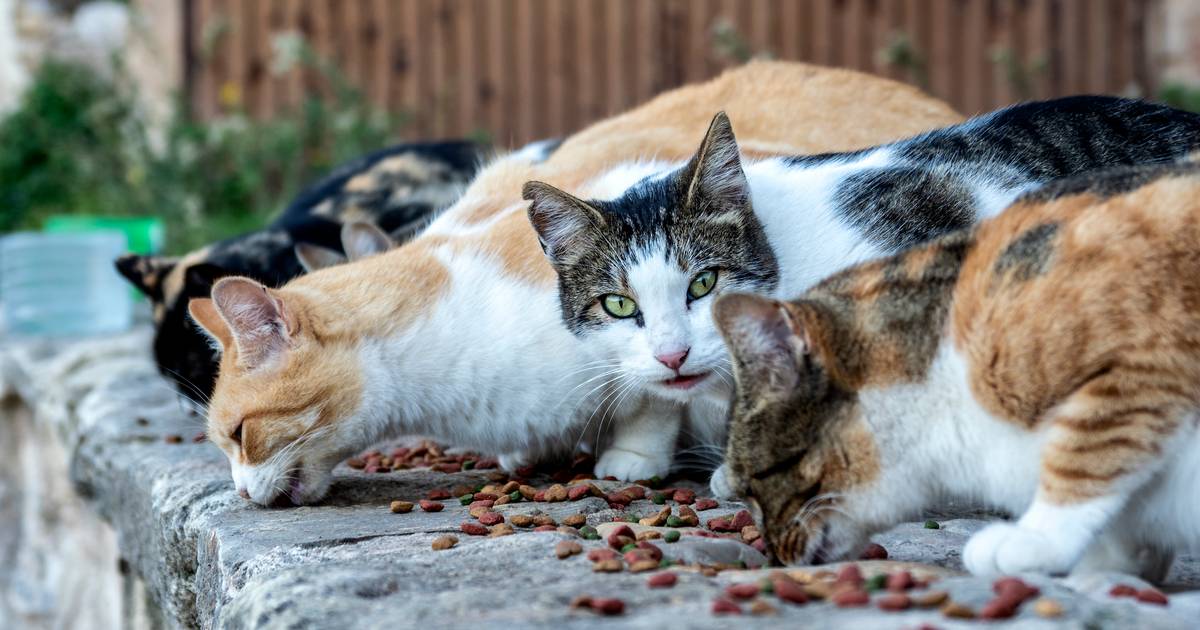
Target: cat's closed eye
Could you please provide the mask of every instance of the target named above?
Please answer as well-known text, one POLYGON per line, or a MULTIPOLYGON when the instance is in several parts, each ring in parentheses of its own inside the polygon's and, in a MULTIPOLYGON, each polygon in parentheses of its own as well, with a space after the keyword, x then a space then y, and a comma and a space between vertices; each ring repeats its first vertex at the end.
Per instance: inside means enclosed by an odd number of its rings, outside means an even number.
POLYGON ((230 435, 230 439, 241 446, 242 440, 242 435, 244 420, 239 420, 236 427, 230 435))

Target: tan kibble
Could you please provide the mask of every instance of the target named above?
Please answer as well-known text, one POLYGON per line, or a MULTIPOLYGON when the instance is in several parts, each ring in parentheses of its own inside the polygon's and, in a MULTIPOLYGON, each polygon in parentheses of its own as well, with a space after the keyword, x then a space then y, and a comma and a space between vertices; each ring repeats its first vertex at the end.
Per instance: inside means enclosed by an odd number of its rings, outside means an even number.
POLYGON ((594 563, 591 569, 595 572, 604 572, 608 573, 619 572, 623 571, 623 564, 621 560, 613 558, 594 563))
POLYGON ((527 500, 532 501, 536 495, 538 491, 534 487, 527 485, 519 485, 518 489, 522 496, 527 500))
POLYGON ((414 506, 412 502, 396 500, 391 502, 390 509, 392 513, 408 513, 412 511, 414 506))
POLYGON ((1033 608, 1034 612, 1041 617, 1050 618, 1056 618, 1061 616, 1064 611, 1062 604, 1056 600, 1044 597, 1039 599, 1034 603, 1033 608))
POLYGON ((663 508, 656 514, 652 516, 643 518, 639 520, 639 525, 654 527, 660 527, 664 525, 671 514, 671 509, 669 506, 663 508))
POLYGON ((448 535, 435 538, 432 542, 431 546, 433 550, 445 550, 454 547, 458 542, 457 537, 448 535))
POLYGON ((765 600, 757 599, 751 605, 749 610, 751 614, 757 616, 774 615, 778 613, 777 609, 765 600))
POLYGON ((664 536, 659 530, 644 530, 636 534, 636 541, 644 541, 649 540, 660 539, 664 536))
POLYGON ((557 525, 556 521, 548 515, 540 514, 533 517, 533 524, 537 526, 544 526, 548 525, 555 526, 557 525))
POLYGON ((516 533, 512 526, 507 523, 500 523, 490 528, 488 536, 491 537, 497 537, 510 535, 516 533))
POLYGON ((926 608, 936 607, 941 605, 946 602, 949 597, 948 592, 939 590, 937 591, 929 591, 911 595, 910 600, 913 605, 917 607, 926 608))
POLYGON ((469 509, 469 515, 473 518, 479 519, 483 515, 492 511, 490 507, 481 506, 477 506, 469 509))
POLYGON ((583 514, 574 514, 566 517, 562 520, 562 524, 573 527, 581 527, 587 523, 587 517, 583 514))
POLYGON ((507 495, 511 493, 520 489, 521 484, 515 481, 510 481, 501 486, 500 492, 507 495))
POLYGON ((509 521, 515 526, 524 528, 533 526, 534 522, 534 518, 530 515, 526 514, 516 514, 509 517, 509 521))
POLYGON ((564 559, 582 552, 582 547, 578 542, 570 540, 565 540, 557 543, 555 547, 555 554, 557 558, 564 559))
POLYGON ((500 495, 494 502, 493 506, 503 505, 509 503, 512 499, 507 495, 500 495))
POLYGON ((548 502, 560 502, 568 500, 568 491, 562 484, 555 484, 546 490, 545 497, 548 502))
POLYGON ((659 563, 652 559, 643 559, 635 562, 630 565, 629 570, 630 572, 637 573, 659 569, 659 563))
POLYGON ((761 537, 760 533, 756 526, 752 525, 749 525, 742 528, 741 533, 742 540, 747 543, 752 543, 761 537))
POLYGON ((975 618, 976 614, 974 610, 968 606, 952 601, 947 601, 941 608, 942 614, 947 617, 961 619, 971 619, 975 618))

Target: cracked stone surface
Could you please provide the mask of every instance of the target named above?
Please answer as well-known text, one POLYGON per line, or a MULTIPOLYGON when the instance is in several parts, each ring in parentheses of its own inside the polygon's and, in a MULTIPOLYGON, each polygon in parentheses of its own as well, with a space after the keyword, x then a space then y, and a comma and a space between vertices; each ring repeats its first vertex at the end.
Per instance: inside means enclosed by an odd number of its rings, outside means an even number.
MULTIPOLYGON (((647 589, 647 574, 598 574, 583 555, 557 560, 552 549, 567 534, 529 531, 497 538, 467 536, 458 531, 468 512, 452 498, 441 513, 392 514, 387 506, 392 499, 416 500, 435 487, 485 483, 486 470, 446 474, 417 470, 372 475, 340 466, 329 501, 317 506, 270 510, 251 506, 234 494, 225 459, 214 445, 191 441, 202 428, 202 418, 187 411, 157 374, 149 356, 149 330, 139 330, 123 336, 68 344, 6 342, 0 349, 0 393, 20 401, 35 426, 58 442, 59 464, 45 469, 70 478, 69 487, 112 527, 110 536, 129 570, 144 589, 152 609, 121 613, 134 626, 149 624, 132 617, 153 616, 167 626, 247 628, 304 627, 629 627, 794 627, 915 628, 926 622, 945 628, 973 626, 980 622, 947 619, 937 609, 886 613, 874 607, 837 608, 827 602, 795 606, 765 595, 778 614, 733 620, 711 613, 711 603, 730 584, 763 579, 772 569, 728 570, 710 578, 693 569, 677 569, 679 582, 671 589, 647 589), (623 599, 625 614, 609 618, 568 607, 579 594, 623 599), (460 542, 450 550, 432 551, 431 540, 442 534, 454 534, 460 542), (182 436, 181 444, 166 443, 167 435, 182 436)), ((1178 560, 1164 588, 1172 597, 1167 607, 1108 597, 1112 584, 1143 584, 1129 575, 1100 575, 1074 580, 1027 578, 1064 607, 1062 618, 1041 619, 1027 603, 1014 619, 988 625, 1007 628, 1195 628, 1200 608, 1200 562, 1190 557, 1178 560)), ((861 563, 866 575, 915 562, 942 575, 934 587, 949 591, 954 600, 977 609, 991 597, 991 581, 962 575, 959 554, 964 541, 993 515, 963 505, 929 514, 940 522, 940 529, 926 529, 922 523, 905 523, 875 538, 889 551, 890 562, 861 563)), ((0 575, 0 584, 7 592, 15 583, 42 584, 50 606, 76 600, 85 582, 36 580, 37 566, 71 565, 77 546, 39 549, 43 563, 22 563, 0 575)), ((756 552, 737 542, 685 537, 678 543, 656 542, 669 558, 755 561, 756 552)), ((611 520, 614 512, 599 498, 563 503, 513 503, 496 508, 506 515, 539 510, 556 518, 583 512, 591 525, 611 520)), ((107 527, 78 515, 78 537, 104 548, 107 527)), ((649 501, 635 501, 628 511, 643 517, 660 509, 649 501)), ((741 508, 724 501, 718 509, 700 513, 703 521, 741 508)), ((110 557, 87 570, 117 573, 110 557)), ((3 468, 6 484, 23 482, 3 468)), ((587 552, 604 541, 580 541, 587 552)), ((6 411, 0 422, 13 423, 16 414, 6 411)), ((128 596, 113 605, 133 607, 128 596)))

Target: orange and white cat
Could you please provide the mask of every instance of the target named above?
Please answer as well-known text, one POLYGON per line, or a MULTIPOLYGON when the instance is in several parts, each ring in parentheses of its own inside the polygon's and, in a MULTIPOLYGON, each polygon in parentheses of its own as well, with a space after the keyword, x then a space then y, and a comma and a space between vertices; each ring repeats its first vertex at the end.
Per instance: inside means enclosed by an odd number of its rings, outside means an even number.
POLYGON ((714 112, 724 109, 741 120, 742 148, 752 155, 798 154, 861 148, 959 120, 954 111, 908 86, 852 72, 785 63, 753 63, 703 84, 677 89, 625 114, 597 124, 570 138, 542 163, 520 156, 503 158, 484 168, 462 198, 412 241, 392 251, 314 272, 275 290, 243 278, 226 278, 214 285, 211 299, 193 299, 190 313, 222 349, 220 373, 209 407, 209 438, 228 455, 237 491, 255 503, 312 502, 327 493, 332 468, 346 456, 386 437, 419 433, 502 456, 504 466, 576 445, 586 427, 650 419, 679 410, 629 393, 609 380, 605 361, 565 329, 560 320, 556 279, 527 220, 521 185, 531 178, 600 196, 631 186, 641 170, 613 168, 651 158, 669 163, 687 159, 714 112))
POLYGON ((735 358, 738 391, 732 417, 726 463, 713 480, 714 490, 746 496, 756 512, 770 551, 784 563, 812 563, 853 557, 870 536, 950 497, 986 503, 1019 517, 1015 522, 994 523, 971 537, 963 552, 964 565, 975 574, 1117 570, 1160 581, 1177 551, 1200 550, 1200 166, 1186 164, 1124 168, 1055 182, 1024 196, 997 218, 905 253, 860 265, 828 278, 793 302, 743 295, 720 297, 713 309, 735 358))

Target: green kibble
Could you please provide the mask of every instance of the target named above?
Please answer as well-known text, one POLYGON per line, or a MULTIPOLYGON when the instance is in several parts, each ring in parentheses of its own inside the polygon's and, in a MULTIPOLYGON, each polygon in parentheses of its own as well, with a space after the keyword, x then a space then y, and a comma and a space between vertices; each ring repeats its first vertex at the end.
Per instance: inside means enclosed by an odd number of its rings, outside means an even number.
POLYGON ((666 503, 666 495, 660 492, 656 492, 651 495, 651 501, 655 504, 662 505, 666 503))
POLYGON ((660 486, 662 482, 662 480, 659 476, 655 475, 649 479, 651 488, 656 488, 660 486))
POLYGON ((477 493, 482 492, 485 486, 485 484, 480 484, 475 488, 475 492, 477 493))
POLYGON ((886 587, 887 576, 884 574, 878 574, 873 576, 865 581, 865 589, 869 592, 873 592, 881 590, 886 587))
POLYGON ((622 553, 628 552, 634 550, 638 548, 635 543, 629 543, 621 548, 622 553))
POLYGON ((678 541, 681 536, 680 532, 673 530, 665 532, 663 539, 668 543, 673 543, 678 541))
POLYGON ((463 471, 473 469, 475 465, 475 460, 468 460, 463 462, 461 467, 463 471))
POLYGON ((638 523, 639 519, 635 516, 631 515, 627 515, 624 520, 629 523, 638 523))
POLYGON ((514 491, 508 495, 511 502, 519 502, 523 500, 523 495, 518 491, 514 491))
POLYGON ((924 528, 929 529, 933 529, 935 530, 940 529, 940 525, 937 521, 930 519, 931 520, 926 520, 924 524, 924 528))
POLYGON ((669 527, 676 528, 684 526, 686 524, 680 518, 674 515, 672 515, 667 518, 666 522, 666 526, 669 527))
POLYGON ((746 569, 747 567, 746 563, 742 560, 737 560, 734 564, 737 568, 742 569, 746 569))
POLYGON ((596 540, 600 539, 598 532, 594 526, 586 525, 580 528, 579 532, 582 537, 587 540, 596 540))
POLYGON ((773 593, 773 583, 768 579, 763 578, 759 583, 760 592, 765 594, 769 594, 773 593))
POLYGON ((460 504, 464 506, 468 505, 473 502, 473 494, 465 494, 460 496, 458 500, 459 500, 460 504))
POLYGON ((665 557, 660 560, 659 567, 664 569, 668 568, 675 563, 670 559, 665 557))

